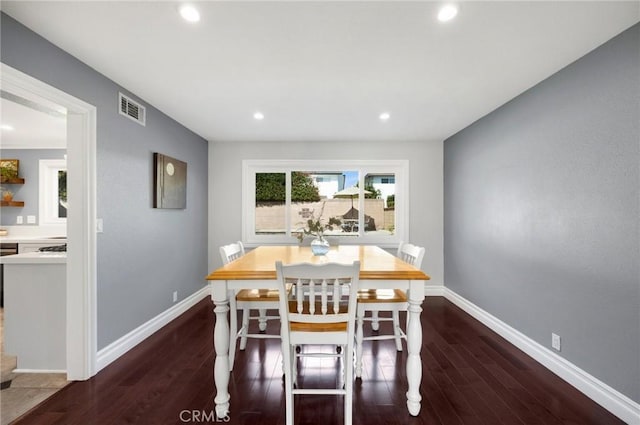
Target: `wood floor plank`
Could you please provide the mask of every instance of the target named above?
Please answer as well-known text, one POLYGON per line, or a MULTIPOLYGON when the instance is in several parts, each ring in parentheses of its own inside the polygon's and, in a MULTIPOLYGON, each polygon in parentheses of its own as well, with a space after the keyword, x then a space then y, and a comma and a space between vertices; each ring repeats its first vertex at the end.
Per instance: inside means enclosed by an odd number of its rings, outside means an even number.
MULTIPOLYGON (((423 398, 419 416, 411 417, 406 410, 406 350, 397 353, 393 340, 365 342, 363 378, 354 382, 354 425, 479 425, 570 424, 593 425, 623 424, 618 419, 442 297, 429 297, 424 301, 422 354, 423 376, 420 390, 423 398)), ((16 422, 21 425, 43 424, 86 425, 134 424, 153 425, 198 423, 213 412, 215 392, 213 377, 213 332, 214 320, 212 301, 207 298, 137 346, 89 380, 70 384, 16 422)), ((280 346, 279 340, 249 340, 246 351, 237 351, 234 370, 230 377, 231 409, 227 424, 283 424, 285 418, 280 346)), ((342 423, 344 414, 342 397, 300 396, 296 398, 296 425, 342 423)), ((307 360, 301 383, 331 386, 341 381, 337 376, 341 366, 336 360, 307 360)), ((278 322, 269 322, 268 332, 278 331, 278 322)), ((374 334, 369 326, 365 326, 365 336, 374 334)), ((381 331, 388 331, 390 324, 383 322, 381 331)))

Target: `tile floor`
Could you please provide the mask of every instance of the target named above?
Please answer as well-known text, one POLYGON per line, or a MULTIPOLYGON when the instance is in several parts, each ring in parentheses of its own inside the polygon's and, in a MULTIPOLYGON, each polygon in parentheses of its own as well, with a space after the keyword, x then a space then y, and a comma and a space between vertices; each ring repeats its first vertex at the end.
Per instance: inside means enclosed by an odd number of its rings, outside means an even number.
POLYGON ((28 373, 26 374, 19 374, 13 379, 9 388, 0 391, 0 402, 1 412, 0 424, 7 425, 43 401, 68 384, 66 378, 66 374, 39 374, 28 373))
MULTIPOLYGON (((34 373, 19 373, 14 374, 9 387, 0 391, 0 425, 7 425, 49 397, 69 383, 66 379, 66 374, 34 373)), ((3 340, 4 320, 4 311, 0 307, 0 352, 3 363, 8 362, 11 356, 5 356, 3 340)))

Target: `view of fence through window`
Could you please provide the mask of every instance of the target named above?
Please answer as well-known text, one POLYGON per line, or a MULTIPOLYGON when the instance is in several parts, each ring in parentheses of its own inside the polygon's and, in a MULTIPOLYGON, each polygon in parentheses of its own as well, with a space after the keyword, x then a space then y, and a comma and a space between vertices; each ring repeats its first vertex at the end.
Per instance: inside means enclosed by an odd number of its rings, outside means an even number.
POLYGON ((395 228, 395 173, 377 174, 369 173, 364 176, 364 192, 363 211, 361 215, 360 190, 359 185, 360 177, 358 171, 292 171, 290 175, 290 207, 288 217, 286 213, 287 173, 255 173, 255 233, 265 235, 286 234, 288 229, 291 234, 295 234, 304 228, 308 219, 318 219, 327 224, 332 217, 340 220, 342 225, 324 233, 328 235, 357 236, 362 232, 393 236, 395 228))

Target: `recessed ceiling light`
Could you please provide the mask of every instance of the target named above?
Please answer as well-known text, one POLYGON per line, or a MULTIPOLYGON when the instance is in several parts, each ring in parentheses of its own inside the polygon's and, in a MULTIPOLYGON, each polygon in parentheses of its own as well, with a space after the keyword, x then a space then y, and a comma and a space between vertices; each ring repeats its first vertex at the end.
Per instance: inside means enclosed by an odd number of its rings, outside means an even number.
POLYGON ((391 115, 387 112, 386 112, 379 114, 379 118, 381 121, 385 121, 389 120, 390 116, 391 115))
POLYGON ((438 13, 438 20, 442 22, 446 22, 452 19, 457 15, 458 11, 458 7, 452 4, 448 4, 441 7, 438 13))
POLYGON ((184 19, 189 22, 198 22, 200 19, 200 15, 198 11, 194 6, 185 4, 181 6, 179 10, 180 14, 183 18, 184 19))
POLYGON ((14 129, 14 127, 10 125, 6 124, 2 124, 1 126, 0 124, 0 128, 3 130, 9 131, 13 131, 14 129))
POLYGON ((255 120, 263 120, 264 118, 264 114, 258 111, 259 112, 255 112, 253 116, 255 120))

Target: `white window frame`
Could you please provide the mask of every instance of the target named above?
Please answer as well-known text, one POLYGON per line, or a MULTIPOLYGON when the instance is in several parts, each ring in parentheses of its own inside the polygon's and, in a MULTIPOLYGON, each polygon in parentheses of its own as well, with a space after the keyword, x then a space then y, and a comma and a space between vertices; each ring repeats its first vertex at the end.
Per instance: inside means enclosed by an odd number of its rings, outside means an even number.
MULTIPOLYGON (((243 160, 242 169, 242 209, 243 213, 242 226, 242 238, 245 245, 251 247, 262 245, 275 245, 296 244, 299 240, 290 232, 291 184, 291 172, 298 171, 326 172, 338 170, 349 171, 359 171, 359 188, 364 191, 364 175, 372 173, 385 173, 394 174, 396 179, 395 222, 394 235, 367 234, 361 225, 358 236, 346 236, 340 238, 340 244, 367 244, 390 248, 396 247, 402 240, 408 240, 409 230, 409 160, 243 160), (255 233, 255 177, 256 173, 286 173, 286 192, 285 215, 286 233, 279 235, 261 235, 255 233)), ((358 209, 360 213, 359 221, 364 223, 364 197, 360 196, 353 201, 358 202, 358 209)))
POLYGON ((47 160, 39 160, 39 212, 41 225, 66 225, 67 219, 58 217, 58 193, 59 171, 67 171, 67 163, 66 159, 49 159, 47 160))

